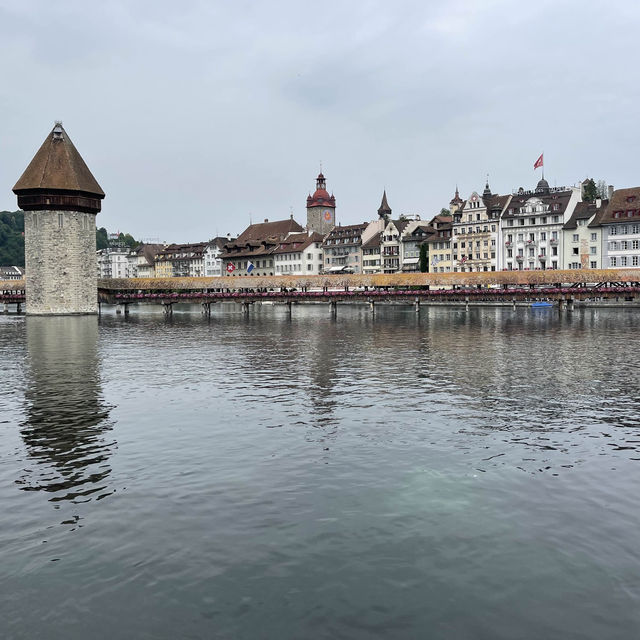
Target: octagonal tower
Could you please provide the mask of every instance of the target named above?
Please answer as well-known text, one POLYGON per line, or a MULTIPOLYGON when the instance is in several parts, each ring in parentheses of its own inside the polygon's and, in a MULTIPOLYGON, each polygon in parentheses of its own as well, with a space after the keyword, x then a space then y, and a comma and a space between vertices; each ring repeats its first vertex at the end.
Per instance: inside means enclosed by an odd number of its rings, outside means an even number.
POLYGON ((97 314, 96 215, 100 210, 104 193, 68 136, 61 123, 58 121, 14 187, 13 192, 17 195, 18 205, 25 213, 25 249, 26 313, 34 315, 97 314))

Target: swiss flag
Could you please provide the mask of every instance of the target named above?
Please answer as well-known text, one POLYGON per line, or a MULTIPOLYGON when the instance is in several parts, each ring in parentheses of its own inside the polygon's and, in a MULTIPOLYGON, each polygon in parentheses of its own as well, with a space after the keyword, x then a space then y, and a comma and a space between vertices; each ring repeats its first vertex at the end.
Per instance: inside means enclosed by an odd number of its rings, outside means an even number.
POLYGON ((228 263, 226 267, 226 271, 229 273, 232 273, 235 269, 236 268, 234 264, 232 263, 228 263))
POLYGON ((543 166, 543 154, 541 154, 534 164, 534 170, 538 168, 543 166))

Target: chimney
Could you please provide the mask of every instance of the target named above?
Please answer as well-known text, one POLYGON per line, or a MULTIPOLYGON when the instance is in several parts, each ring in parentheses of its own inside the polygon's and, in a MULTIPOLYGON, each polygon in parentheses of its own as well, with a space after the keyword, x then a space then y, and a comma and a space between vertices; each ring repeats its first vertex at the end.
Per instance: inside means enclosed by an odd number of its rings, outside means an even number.
POLYGON ((612 185, 608 185, 608 190, 607 188, 608 194, 608 199, 611 200, 613 196, 614 188, 614 186, 612 185))
POLYGON ((602 199, 599 197, 597 197, 595 201, 595 205, 598 209, 600 208, 602 203, 602 199))
POLYGON ((268 223, 269 222, 268 218, 265 218, 264 221, 264 223, 268 223))

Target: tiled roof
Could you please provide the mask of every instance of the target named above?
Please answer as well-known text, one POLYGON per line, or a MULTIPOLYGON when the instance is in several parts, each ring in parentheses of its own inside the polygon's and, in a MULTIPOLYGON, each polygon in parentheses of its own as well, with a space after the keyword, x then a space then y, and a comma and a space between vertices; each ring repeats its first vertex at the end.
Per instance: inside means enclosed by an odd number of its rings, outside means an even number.
POLYGON ((279 243, 273 251, 274 254, 279 254, 293 252, 299 252, 305 250, 310 245, 315 242, 323 242, 323 236, 317 232, 313 232, 311 235, 304 233, 290 235, 279 243))
MULTIPOLYGON (((566 209, 572 194, 571 190, 559 191, 546 194, 540 193, 532 193, 518 194, 511 196, 511 200, 501 216, 504 218, 512 218, 519 214, 520 208, 525 207, 528 201, 533 198, 540 200, 544 204, 549 205, 550 209, 555 204, 559 204, 558 209, 548 212, 554 215, 562 215, 566 209), (509 212, 513 210, 513 214, 509 212)), ((507 199, 510 196, 500 196, 507 199)))
POLYGON ((236 244, 242 244, 248 241, 259 241, 274 237, 279 238, 283 238, 288 234, 294 232, 302 232, 305 230, 292 218, 270 222, 266 220, 262 223, 252 224, 244 230, 236 240, 236 244))
POLYGON ((97 182, 60 123, 56 125, 47 137, 16 184, 13 189, 14 193, 31 190, 75 191, 90 194, 99 198, 103 198, 105 194, 97 182))
MULTIPOLYGON (((603 214, 608 204, 608 200, 604 200, 599 208, 595 203, 589 202, 581 202, 577 203, 573 213, 567 222, 563 227, 565 229, 573 229, 577 228, 577 221, 581 219, 589 219, 599 214, 603 214)), ((590 224, 589 226, 598 226, 590 224)))
POLYGON ((619 189, 615 190, 609 204, 600 216, 598 216, 598 224, 604 224, 618 223, 626 221, 633 221, 637 223, 640 219, 640 187, 631 187, 633 188, 619 189))

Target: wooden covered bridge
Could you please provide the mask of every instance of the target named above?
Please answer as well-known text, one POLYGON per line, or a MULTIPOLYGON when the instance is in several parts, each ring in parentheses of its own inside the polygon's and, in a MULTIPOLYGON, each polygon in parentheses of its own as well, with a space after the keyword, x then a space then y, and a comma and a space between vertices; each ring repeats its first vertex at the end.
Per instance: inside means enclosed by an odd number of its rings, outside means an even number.
MULTIPOLYGON (((210 313, 211 305, 220 302, 238 302, 248 311, 250 305, 266 301, 290 305, 303 302, 326 302, 335 311, 338 303, 367 302, 373 307, 377 303, 398 303, 411 304, 418 308, 422 304, 465 304, 500 303, 505 304, 526 303, 537 300, 557 301, 561 305, 570 305, 579 300, 594 300, 608 302, 640 303, 640 269, 590 270, 503 271, 499 272, 387 274, 364 275, 354 274, 311 276, 254 276, 191 278, 107 279, 97 281, 99 303, 120 305, 126 314, 131 304, 161 304, 169 315, 176 303, 199 303, 206 314, 210 313)), ((22 306, 25 300, 25 280, 0 283, 0 302, 22 306)))

